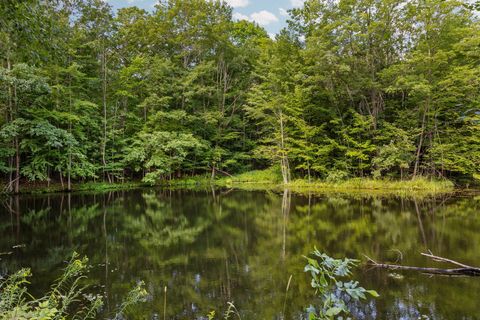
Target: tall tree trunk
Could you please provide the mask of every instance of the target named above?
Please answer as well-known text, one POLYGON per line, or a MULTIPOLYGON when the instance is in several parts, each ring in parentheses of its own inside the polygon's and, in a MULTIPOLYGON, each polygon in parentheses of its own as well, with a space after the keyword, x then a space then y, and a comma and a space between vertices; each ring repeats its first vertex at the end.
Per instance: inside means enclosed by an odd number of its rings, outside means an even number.
POLYGON ((414 179, 417 175, 419 170, 420 159, 422 146, 423 146, 424 135, 426 126, 426 119, 427 107, 425 107, 425 110, 423 114, 422 121, 420 137, 418 142, 416 156, 414 168, 413 177, 414 179))
MULTIPOLYGON (((14 140, 15 150, 15 173, 16 171, 15 178, 15 193, 17 194, 19 193, 20 181, 20 155, 19 140, 18 133, 14 140)), ((13 107, 15 111, 15 113, 18 113, 17 94, 16 85, 14 85, 13 90, 13 107)), ((12 114, 12 121, 13 119, 14 118, 12 114)))
POLYGON ((60 181, 62 188, 63 191, 64 189, 64 184, 63 175, 61 170, 60 168, 59 175, 60 181))
POLYGON ((18 194, 19 193, 20 181, 20 153, 19 146, 18 137, 15 137, 14 143, 15 147, 15 185, 14 190, 15 194, 18 194))
MULTIPOLYGON (((8 110, 6 116, 6 122, 8 123, 12 121, 13 121, 13 97, 12 86, 8 84, 8 110)), ((10 192, 11 190, 12 192, 14 183, 13 174, 14 170, 13 166, 14 162, 14 157, 10 156, 9 162, 10 168, 9 179, 9 183, 8 188, 10 192)), ((11 69, 11 63, 8 51, 7 54, 7 70, 10 71, 11 69)), ((15 148, 15 143, 13 143, 13 147, 15 148)))
MULTIPOLYGON (((71 170, 72 162, 71 145, 69 145, 68 151, 68 155, 67 176, 67 191, 71 191, 71 170)), ((72 114, 72 79, 70 74, 69 79, 69 113, 72 114)), ((72 133, 72 125, 71 120, 69 120, 68 127, 68 131, 71 135, 72 133)), ((70 63, 70 58, 69 61, 70 63)))
MULTIPOLYGON (((432 94, 428 93, 425 106, 424 111, 422 118, 421 130, 419 142, 417 148, 416 158, 415 163, 413 177, 414 179, 418 173, 419 169, 420 161, 421 151, 425 137, 425 133, 427 125, 427 120, 428 114, 430 110, 431 100, 431 95, 432 94)), ((428 81, 431 86, 432 83, 432 75, 431 60, 432 54, 429 41, 429 35, 427 30, 426 36, 426 40, 428 44, 428 70, 427 75, 428 81)))
POLYGON ((213 182, 215 179, 215 164, 212 164, 211 179, 213 182))
POLYGON ((311 183, 311 174, 310 163, 311 162, 307 161, 307 170, 308 178, 308 182, 311 183))
POLYGON ((69 158, 68 160, 69 164, 68 164, 67 181, 67 191, 71 191, 72 187, 71 189, 71 164, 72 160, 71 158, 71 154, 69 154, 69 158))
POLYGON ((9 176, 8 190, 10 193, 13 189, 13 174, 14 170, 13 165, 14 160, 12 156, 10 156, 9 159, 9 171, 10 169, 9 176))
POLYGON ((109 174, 106 171, 106 154, 107 132, 107 59, 106 50, 103 46, 102 57, 102 93, 103 115, 103 140, 101 153, 102 155, 103 175, 105 181, 106 176, 108 180, 111 183, 109 174))
POLYGON ((284 184, 288 184, 290 180, 290 173, 288 157, 287 153, 285 149, 285 134, 284 129, 283 114, 281 109, 279 113, 280 127, 280 136, 281 142, 280 140, 281 154, 281 167, 283 182, 284 184))

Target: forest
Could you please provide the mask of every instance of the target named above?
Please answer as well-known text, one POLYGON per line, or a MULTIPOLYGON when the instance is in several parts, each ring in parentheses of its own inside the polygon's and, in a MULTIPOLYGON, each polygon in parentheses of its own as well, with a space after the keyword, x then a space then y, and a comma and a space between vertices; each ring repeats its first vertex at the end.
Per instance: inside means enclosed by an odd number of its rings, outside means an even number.
POLYGON ((451 180, 464 185, 480 180, 480 31, 477 6, 468 1, 440 0, 307 0, 303 7, 289 10, 288 26, 273 38, 258 24, 232 18, 232 8, 222 1, 190 0, 161 0, 152 11, 131 7, 115 11, 103 0, 1 0, 0 5, 0 170, 6 191, 18 193, 24 183, 57 183, 69 191, 73 183, 92 181, 118 182, 139 180, 151 184, 184 177, 230 175, 277 167, 285 184, 295 179, 339 180, 357 177, 402 180, 424 177, 451 180))

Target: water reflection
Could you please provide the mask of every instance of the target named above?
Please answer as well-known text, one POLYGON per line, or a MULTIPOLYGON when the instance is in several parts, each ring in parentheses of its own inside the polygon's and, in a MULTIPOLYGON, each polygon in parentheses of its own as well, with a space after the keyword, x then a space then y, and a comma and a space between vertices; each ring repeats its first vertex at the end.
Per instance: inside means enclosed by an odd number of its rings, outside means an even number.
MULTIPOLYGON (((335 195, 296 195, 287 190, 280 193, 227 190, 185 191, 160 190, 139 190, 94 194, 87 194, 14 197, 4 200, 0 223, 0 253, 0 273, 8 273, 22 266, 31 266, 35 275, 34 291, 40 292, 55 278, 65 259, 73 250, 88 255, 95 266, 90 281, 107 295, 106 309, 113 310, 134 281, 144 279, 151 295, 149 301, 134 312, 139 319, 163 316, 164 287, 168 286, 166 315, 170 319, 196 319, 214 309, 222 311, 227 301, 233 301, 242 314, 242 319, 301 319, 304 310, 314 299, 307 276, 303 272, 303 255, 315 246, 333 256, 360 257, 364 254, 382 260, 393 261, 401 256, 401 263, 422 266, 430 262, 420 256, 420 252, 430 249, 437 254, 474 265, 480 265, 479 200, 473 197, 445 197, 414 199, 335 195), (286 297, 284 291, 291 274, 293 279, 286 297)), ((423 315, 437 319, 477 319, 477 294, 480 290, 480 281, 462 278, 432 278, 416 274, 406 274, 401 278, 381 270, 362 270, 356 275, 364 286, 378 291, 383 296, 370 304, 355 307, 354 314, 359 319, 415 319, 423 315)))

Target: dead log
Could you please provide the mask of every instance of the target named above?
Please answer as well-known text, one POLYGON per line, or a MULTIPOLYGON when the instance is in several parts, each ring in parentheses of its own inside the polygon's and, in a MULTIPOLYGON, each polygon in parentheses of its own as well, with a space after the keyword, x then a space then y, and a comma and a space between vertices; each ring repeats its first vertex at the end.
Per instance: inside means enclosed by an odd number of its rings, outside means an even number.
POLYGON ((368 264, 374 267, 395 270, 415 271, 427 274, 437 275, 454 276, 463 276, 476 277, 480 276, 480 268, 469 266, 459 262, 449 259, 437 256, 430 253, 421 253, 423 256, 428 257, 435 261, 440 262, 448 263, 461 267, 459 268, 448 268, 450 269, 422 267, 407 266, 392 264, 379 263, 367 256, 365 256, 368 260, 368 264))

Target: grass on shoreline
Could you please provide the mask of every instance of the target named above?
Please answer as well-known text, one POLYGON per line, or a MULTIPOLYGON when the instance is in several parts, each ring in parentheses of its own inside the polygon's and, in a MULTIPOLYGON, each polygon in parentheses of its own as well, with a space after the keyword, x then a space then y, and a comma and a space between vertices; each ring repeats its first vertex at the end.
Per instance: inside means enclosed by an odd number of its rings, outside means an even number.
POLYGON ((381 190, 404 191, 424 191, 443 192, 454 191, 454 184, 447 180, 433 180, 423 177, 419 177, 411 180, 378 180, 367 178, 355 178, 338 182, 334 182, 314 181, 310 182, 303 180, 295 180, 288 185, 293 188, 305 188, 315 190, 322 190, 326 189, 335 190, 381 190))
MULTIPOLYGON (((369 191, 389 193, 408 192, 441 193, 451 192, 455 190, 454 184, 447 180, 436 180, 424 177, 408 180, 382 180, 367 178, 353 178, 342 181, 330 182, 319 180, 313 180, 310 182, 304 179, 297 179, 284 186, 282 182, 280 171, 278 168, 273 167, 268 169, 252 171, 230 177, 218 177, 213 182, 209 176, 197 176, 161 182, 155 187, 164 187, 184 189, 192 189, 200 187, 211 186, 237 188, 247 190, 278 189, 288 188, 299 192, 323 192, 327 191, 344 192, 354 191, 355 192, 371 192, 369 191)), ((123 190, 146 187, 153 187, 140 181, 132 182, 115 183, 97 182, 76 183, 72 185, 72 192, 123 190)), ((40 193, 52 193, 65 191, 60 184, 51 184, 49 187, 29 185, 23 187, 21 193, 33 194, 40 193)))
POLYGON ((235 186, 245 184, 267 184, 271 186, 283 187, 287 187, 294 190, 319 191, 357 191, 361 190, 368 191, 372 190, 385 191, 402 191, 411 192, 416 191, 439 192, 449 192, 454 190, 455 186, 450 180, 437 180, 424 177, 418 177, 414 179, 406 180, 396 180, 363 178, 354 178, 338 181, 313 180, 309 181, 305 179, 296 179, 285 185, 282 182, 281 174, 278 168, 273 167, 265 170, 252 171, 232 177, 219 179, 220 185, 231 186, 235 186))
MULTIPOLYGON (((124 190, 131 189, 143 187, 149 186, 139 181, 111 183, 105 182, 95 182, 91 181, 89 182, 81 182, 73 183, 71 192, 97 191, 101 191, 124 190)), ((20 194, 34 194, 57 193, 64 192, 68 191, 59 183, 53 183, 49 186, 43 185, 37 185, 31 184, 22 186, 20 189, 20 194)))

